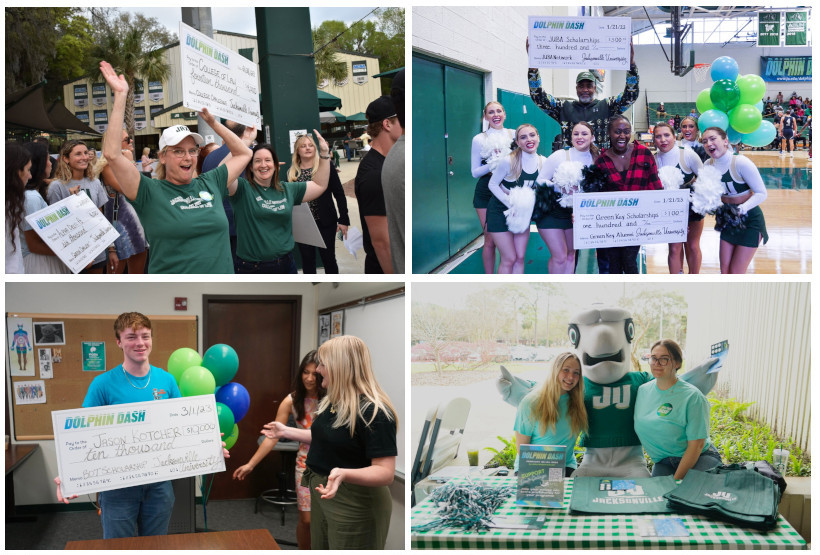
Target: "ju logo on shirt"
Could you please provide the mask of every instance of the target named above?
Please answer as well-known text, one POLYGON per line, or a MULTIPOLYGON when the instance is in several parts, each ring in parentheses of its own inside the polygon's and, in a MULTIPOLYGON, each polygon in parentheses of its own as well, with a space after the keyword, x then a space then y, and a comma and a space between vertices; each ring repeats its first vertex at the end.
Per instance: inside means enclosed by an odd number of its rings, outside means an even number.
POLYGON ((657 415, 660 416, 666 416, 671 413, 673 409, 672 405, 669 403, 665 403, 659 407, 657 411, 657 415))
POLYGON ((614 387, 602 386, 602 394, 597 396, 593 396, 593 409, 604 409, 613 405, 618 409, 625 409, 629 408, 631 399, 631 385, 623 385, 614 387))
POLYGON ((164 389, 160 389, 154 388, 153 391, 153 396, 155 400, 159 400, 163 399, 168 398, 168 394, 167 393, 164 389))

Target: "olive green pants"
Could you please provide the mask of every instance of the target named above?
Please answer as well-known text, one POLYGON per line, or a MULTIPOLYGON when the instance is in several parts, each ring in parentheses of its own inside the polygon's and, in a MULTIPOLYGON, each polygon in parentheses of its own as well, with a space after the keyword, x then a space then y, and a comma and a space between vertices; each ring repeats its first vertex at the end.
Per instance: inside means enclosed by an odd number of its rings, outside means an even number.
POLYGON ((332 499, 321 499, 320 494, 315 489, 318 485, 327 483, 327 477, 313 472, 306 467, 301 485, 309 487, 311 494, 311 548, 327 550, 344 549, 384 549, 386 541, 392 509, 392 501, 388 486, 372 487, 355 485, 343 482, 332 499))

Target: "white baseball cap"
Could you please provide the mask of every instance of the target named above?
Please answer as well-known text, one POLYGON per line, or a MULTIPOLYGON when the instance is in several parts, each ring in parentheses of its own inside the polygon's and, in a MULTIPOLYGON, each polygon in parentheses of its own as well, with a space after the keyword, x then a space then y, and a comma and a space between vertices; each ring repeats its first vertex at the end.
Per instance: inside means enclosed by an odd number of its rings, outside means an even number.
POLYGON ((205 145, 203 137, 199 134, 191 131, 187 126, 181 125, 176 125, 168 128, 164 130, 159 141, 159 149, 162 150, 169 146, 175 146, 189 136, 193 137, 197 146, 205 145))

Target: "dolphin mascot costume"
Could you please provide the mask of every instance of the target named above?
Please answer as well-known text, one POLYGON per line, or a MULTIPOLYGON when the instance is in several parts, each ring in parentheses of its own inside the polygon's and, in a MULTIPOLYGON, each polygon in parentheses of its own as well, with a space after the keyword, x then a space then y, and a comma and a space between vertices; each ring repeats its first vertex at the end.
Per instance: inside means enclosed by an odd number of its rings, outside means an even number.
MULTIPOLYGON (((586 450, 583 461, 572 476, 590 476, 636 478, 649 476, 640 442, 634 431, 634 407, 639 386, 654 379, 650 374, 630 371, 631 345, 635 334, 631 313, 624 309, 599 307, 577 313, 571 318, 568 330, 569 337, 581 362, 585 392, 584 396, 590 430, 581 438, 581 444, 586 450)), ((514 377, 502 366, 497 386, 504 400, 515 407, 534 386, 535 382, 514 377)), ((699 388, 705 395, 713 388, 717 380, 717 373, 705 373, 717 362, 717 358, 711 358, 679 377, 699 388)))

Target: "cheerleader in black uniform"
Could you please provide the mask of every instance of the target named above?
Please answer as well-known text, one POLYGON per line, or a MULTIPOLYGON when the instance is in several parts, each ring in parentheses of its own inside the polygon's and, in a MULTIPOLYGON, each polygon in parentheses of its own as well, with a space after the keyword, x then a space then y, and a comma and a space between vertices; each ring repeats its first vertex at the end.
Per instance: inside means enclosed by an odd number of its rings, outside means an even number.
POLYGON ((495 270, 496 248, 491 234, 487 231, 486 222, 487 207, 492 196, 487 185, 499 160, 510 153, 510 146, 514 137, 513 130, 504 128, 503 124, 506 118, 506 114, 502 105, 492 100, 484 107, 483 118, 488 124, 486 131, 478 134, 472 139, 471 158, 472 177, 478 178, 475 190, 473 204, 479 218, 484 235, 484 244, 482 255, 485 273, 493 274, 495 270))

